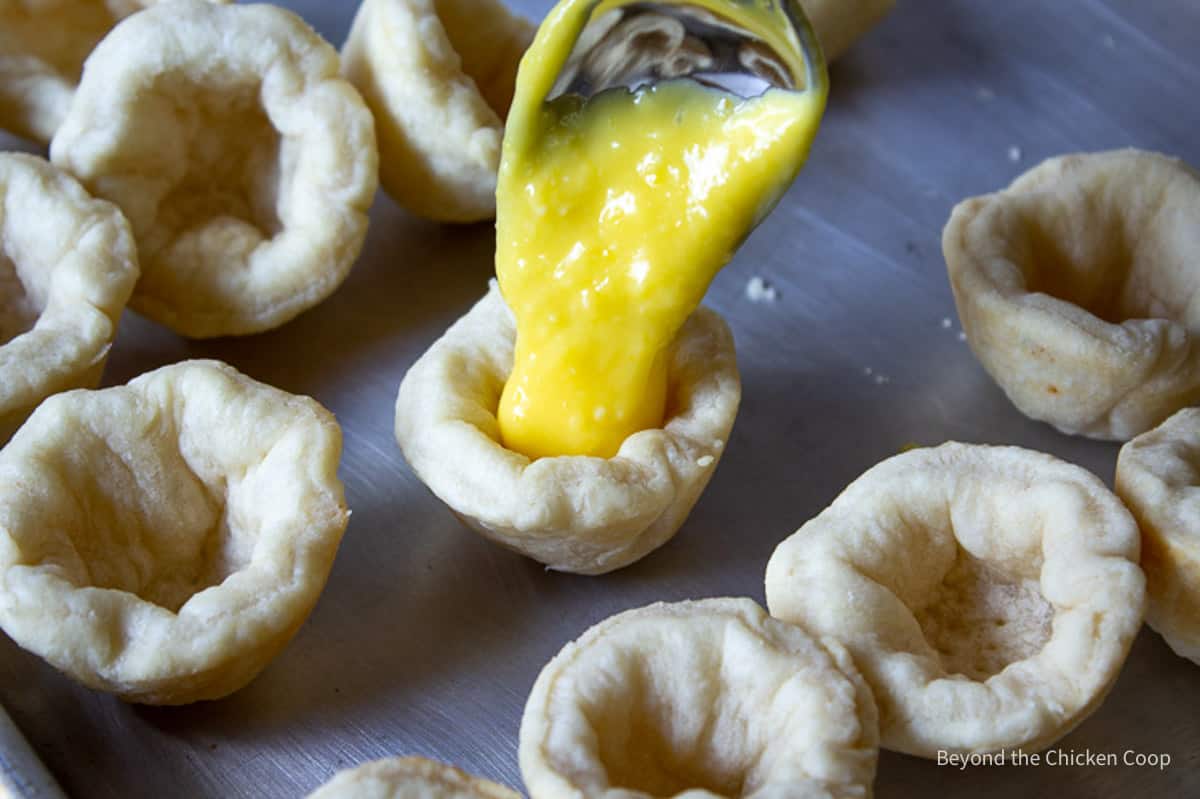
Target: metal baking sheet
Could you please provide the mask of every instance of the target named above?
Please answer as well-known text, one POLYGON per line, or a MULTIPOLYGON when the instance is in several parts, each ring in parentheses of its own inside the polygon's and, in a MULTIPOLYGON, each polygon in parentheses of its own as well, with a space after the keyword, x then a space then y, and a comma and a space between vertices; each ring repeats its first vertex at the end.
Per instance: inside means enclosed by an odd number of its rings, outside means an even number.
MULTIPOLYGON (((223 358, 258 379, 314 396, 337 413, 346 434, 342 472, 353 517, 325 594, 311 619, 284 653, 249 687, 226 700, 177 709, 134 707, 78 687, 0 635, 0 700, 68 794, 78 797, 300 797, 346 766, 395 753, 433 756, 518 788, 517 737, 522 704, 541 666, 567 641, 611 613, 655 601, 733 594, 763 600, 762 573, 774 545, 822 508, 856 475, 907 445, 959 440, 1024 445, 1058 454, 1111 480, 1117 446, 1066 437, 1020 416, 983 372, 960 337, 938 241, 952 204, 965 196, 997 189, 1045 156, 1132 145, 1172 153, 1200 165, 1200 5, 1193 0, 1009 0, 901 0, 898 10, 833 68, 831 105, 809 165, 782 204, 715 281, 707 298, 736 332, 745 398, 726 457, 688 523, 669 545, 636 565, 600 579, 550 573, 471 534, 412 476, 392 439, 393 401, 402 375, 423 350, 482 294, 492 269, 493 228, 439 226, 412 219, 380 194, 362 261, 335 297, 277 332, 239 340, 189 343, 130 313, 123 322, 105 381, 115 385, 149 369, 187 357, 223 358), (744 292, 753 275, 777 287, 779 300, 755 305, 744 292)), ((879 761, 879 797, 957 796, 1200 797, 1200 668, 1174 656, 1156 635, 1144 630, 1113 693, 1099 711, 1056 747, 1066 753, 1169 753, 1167 769, 1070 765, 954 769, 886 752, 879 761)), ((355 5, 347 0, 289 3, 335 44, 344 39, 355 5)), ((513 3, 537 19, 550 7, 544 0, 513 3)))

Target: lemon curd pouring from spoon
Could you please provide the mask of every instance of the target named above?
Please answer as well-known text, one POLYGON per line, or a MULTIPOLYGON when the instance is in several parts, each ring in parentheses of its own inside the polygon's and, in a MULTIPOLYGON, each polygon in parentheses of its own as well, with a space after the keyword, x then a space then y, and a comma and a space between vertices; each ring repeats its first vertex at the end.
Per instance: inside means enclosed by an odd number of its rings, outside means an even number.
POLYGON ((668 410, 668 347, 718 271, 777 202, 804 164, 824 109, 828 81, 819 47, 797 3, 772 0, 693 0, 689 3, 564 0, 550 13, 521 64, 503 146, 497 194, 497 273, 500 289, 518 324, 513 369, 501 397, 498 416, 504 446, 533 458, 561 455, 614 456, 629 434, 662 425, 668 410))

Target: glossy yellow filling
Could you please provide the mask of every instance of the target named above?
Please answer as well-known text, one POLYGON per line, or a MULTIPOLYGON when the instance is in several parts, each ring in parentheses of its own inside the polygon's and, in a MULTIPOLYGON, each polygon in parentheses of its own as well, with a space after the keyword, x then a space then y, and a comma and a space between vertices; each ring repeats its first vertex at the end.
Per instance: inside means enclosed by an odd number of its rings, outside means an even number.
POLYGON ((570 0, 552 13, 522 65, 505 143, 498 192, 497 273, 501 290, 517 321, 515 364, 500 401, 499 420, 504 446, 533 457, 574 454, 611 457, 631 433, 663 425, 668 392, 666 350, 718 271, 791 182, 807 154, 824 108, 824 91, 794 92, 774 89, 748 100, 681 78, 637 90, 611 89, 585 101, 572 95, 542 103, 581 21, 561 11, 586 4, 570 0))

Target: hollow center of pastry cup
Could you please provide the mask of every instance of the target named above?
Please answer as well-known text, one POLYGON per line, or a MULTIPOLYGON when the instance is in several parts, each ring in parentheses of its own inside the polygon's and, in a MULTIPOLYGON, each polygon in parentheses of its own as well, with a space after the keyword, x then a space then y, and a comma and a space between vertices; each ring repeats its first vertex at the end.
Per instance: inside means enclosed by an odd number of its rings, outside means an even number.
POLYGON ((80 426, 73 438, 75 451, 65 454, 57 469, 59 478, 45 524, 41 560, 59 565, 66 578, 78 586, 112 589, 130 593, 175 613, 196 593, 219 584, 249 563, 256 537, 243 518, 243 505, 253 497, 243 497, 240 489, 198 476, 193 464, 209 469, 209 457, 201 451, 182 452, 174 423, 160 416, 148 421, 125 416, 122 407, 92 423, 80 426), (103 431, 108 420, 134 429, 103 431))
POLYGON ((1194 221, 1185 223, 1184 214, 1161 206, 1133 191, 1128 198, 1116 191, 1097 191, 1087 200, 1072 194, 1066 200, 1041 193, 1015 198, 1015 222, 1020 229, 1012 241, 1016 248, 1013 256, 1025 274, 1028 291, 1043 293, 1080 307, 1106 322, 1117 324, 1134 319, 1160 318, 1178 321, 1191 330, 1200 331, 1200 307, 1192 301, 1200 292, 1200 272, 1190 260, 1200 242, 1194 221))
MULTIPOLYGON (((724 773, 701 755, 680 753, 669 732, 667 718, 657 718, 648 706, 632 714, 624 725, 619 726, 610 720, 604 724, 608 731, 600 740, 600 759, 612 786, 657 797, 669 797, 692 790, 702 790, 718 796, 741 796, 744 775, 724 773)), ((643 702, 652 703, 654 698, 643 696, 643 702)), ((681 712, 673 708, 670 713, 681 712)))
POLYGON ((45 304, 45 287, 32 285, 31 276, 23 276, 17 265, 0 249, 0 346, 33 328, 45 304))
POLYGON ((1037 580, 1007 575, 959 546, 952 565, 929 595, 926 604, 913 613, 928 643, 936 652, 946 673, 963 675, 979 682, 1001 672, 1008 665, 1031 657, 1041 650, 1051 637, 1054 607, 1042 597, 1037 580))
POLYGON ((181 171, 158 203, 157 226, 175 236, 175 241, 152 241, 150 248, 156 251, 166 244, 174 245, 176 256, 224 269, 244 258, 259 244, 276 236, 283 229, 284 204, 289 200, 280 181, 287 170, 282 140, 261 104, 259 85, 219 75, 209 76, 212 84, 196 85, 192 76, 176 72, 159 76, 157 102, 168 105, 176 123, 170 135, 181 139, 177 162, 181 171))
POLYGON ((611 787, 664 798, 699 789, 720 796, 744 796, 770 783, 772 768, 780 763, 795 762, 804 748, 833 735, 840 723, 824 692, 829 687, 809 685, 796 676, 796 653, 772 650, 759 638, 731 623, 718 635, 689 636, 687 628, 642 638, 603 653, 604 662, 579 690, 598 760, 611 787))

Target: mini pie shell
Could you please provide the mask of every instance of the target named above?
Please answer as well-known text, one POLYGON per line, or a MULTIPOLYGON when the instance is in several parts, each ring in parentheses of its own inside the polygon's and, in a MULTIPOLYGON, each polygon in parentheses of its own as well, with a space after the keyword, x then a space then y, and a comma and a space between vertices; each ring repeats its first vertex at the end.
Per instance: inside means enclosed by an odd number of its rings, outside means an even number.
POLYGON ((496 179, 505 116, 512 99, 518 62, 534 36, 535 25, 509 11, 500 0, 363 0, 342 53, 344 75, 358 88, 374 114, 380 149, 381 181, 386 191, 401 205, 420 216, 440 221, 469 222, 492 218, 495 214, 496 179))
POLYGON ((92 53, 68 115, 51 143, 52 161, 79 178, 92 192, 121 206, 136 236, 143 273, 130 303, 136 310, 186 336, 197 338, 256 333, 279 326, 327 297, 342 283, 361 249, 379 176, 372 116, 355 90, 340 77, 338 53, 295 14, 272 5, 216 5, 198 0, 173 0, 129 17, 115 28, 92 53))
POLYGON ((117 388, 62 393, 45 401, 0 454, 0 625, 17 644, 89 687, 145 704, 179 704, 222 697, 244 686, 264 668, 301 626, 323 589, 348 518, 337 470, 342 438, 333 416, 316 402, 261 384, 216 361, 190 361, 156 370, 117 388))
POLYGON ((943 248, 958 311, 968 342, 987 371, 1026 416, 1050 423, 1063 432, 1124 441, 1155 426, 1180 408, 1200 402, 1200 305, 1192 300, 1200 294, 1200 176, 1176 159, 1135 149, 1054 157, 1026 173, 1004 191, 963 201, 954 210, 943 234, 943 248))
POLYGON ((531 799, 645 799, 674 796, 701 799, 732 797, 808 799, 870 796, 878 751, 877 715, 871 692, 837 642, 818 640, 799 628, 773 619, 750 599, 730 598, 653 605, 621 613, 594 626, 576 641, 567 645, 540 673, 526 705, 520 732, 520 766, 531 799))
POLYGON ((1146 573, 1149 602, 1146 620, 1179 656, 1200 664, 1200 490, 1200 409, 1182 409, 1157 428, 1133 439, 1122 448, 1117 461, 1115 489, 1138 521, 1142 534, 1142 566, 1146 573))
MULTIPOLYGON (((0 127, 41 144, 49 142, 67 114, 87 56, 96 45, 119 20, 161 0, 20 0, 0 4, 0 127)), ((209 0, 223 3, 231 0, 209 0)))
POLYGON ((118 322, 139 274, 136 250, 127 221, 113 204, 91 198, 76 181, 39 158, 25 154, 0 153, 0 279, 5 281, 0 334, 0 445, 6 441, 44 398, 61 391, 98 384, 118 322))
POLYGON ((937 448, 913 450, 880 463, 848 486, 832 505, 778 546, 767 567, 766 590, 772 615, 843 642, 874 692, 879 708, 883 747, 933 759, 939 751, 982 752, 1019 748, 1032 752, 1051 745, 1096 709, 1113 684, 1143 620, 1146 582, 1138 564, 1139 544, 1136 523, 1115 496, 1093 474, 1047 455, 1017 448, 949 443, 937 448))
POLYGON ((684 325, 671 349, 669 416, 662 428, 638 432, 626 439, 615 457, 608 459, 574 456, 531 459, 501 446, 496 412, 503 387, 512 368, 516 325, 494 282, 486 295, 414 364, 401 383, 396 405, 396 438, 404 455, 420 479, 468 525, 490 539, 557 570, 598 575, 632 563, 665 543, 679 529, 712 475, 729 436, 740 400, 740 386, 732 335, 715 312, 701 308, 684 325))
POLYGON ((307 799, 521 799, 520 794, 496 783, 472 776, 454 767, 420 757, 395 757, 375 761, 342 771, 307 799))
POLYGON ((895 5, 895 0, 799 0, 821 44, 826 61, 831 62, 841 56, 856 41, 882 20, 895 5))

